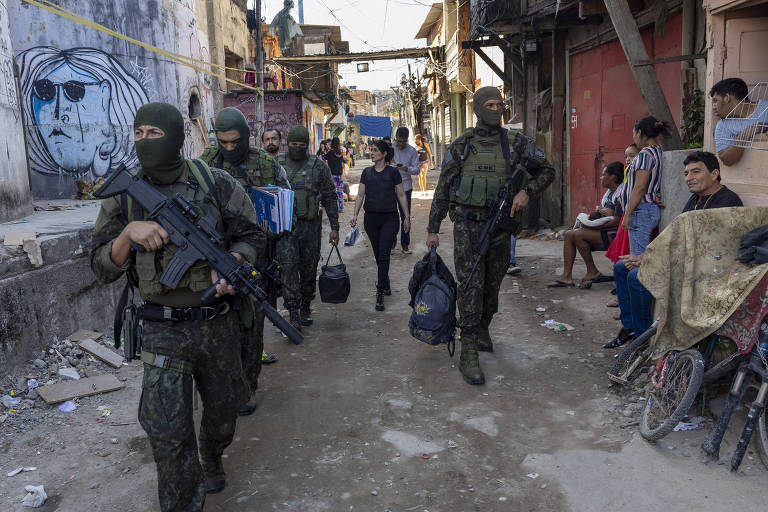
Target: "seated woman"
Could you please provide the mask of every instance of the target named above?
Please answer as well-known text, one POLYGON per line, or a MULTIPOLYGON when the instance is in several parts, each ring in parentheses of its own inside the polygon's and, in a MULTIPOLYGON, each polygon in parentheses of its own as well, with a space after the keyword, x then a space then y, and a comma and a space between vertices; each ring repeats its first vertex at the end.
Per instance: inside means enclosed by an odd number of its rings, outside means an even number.
POLYGON ((621 186, 623 179, 623 164, 619 162, 613 162, 604 167, 601 179, 601 185, 608 189, 603 197, 601 206, 589 215, 580 214, 574 229, 567 231, 564 238, 563 255, 563 273, 552 283, 547 287, 563 287, 574 286, 572 272, 577 250, 582 257, 587 267, 587 272, 581 281, 579 288, 585 289, 591 287, 591 283, 602 277, 593 260, 590 245, 602 243, 601 229, 619 224, 621 216, 621 206, 619 200, 621 193, 621 186))

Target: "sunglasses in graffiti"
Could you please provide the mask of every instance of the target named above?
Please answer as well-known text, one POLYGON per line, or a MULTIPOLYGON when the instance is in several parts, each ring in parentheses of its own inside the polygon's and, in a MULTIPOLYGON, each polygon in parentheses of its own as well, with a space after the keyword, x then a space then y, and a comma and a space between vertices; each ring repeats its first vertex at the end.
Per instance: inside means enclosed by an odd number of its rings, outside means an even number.
POLYGON ((74 80, 70 80, 64 83, 55 83, 48 79, 40 79, 33 82, 33 94, 40 100, 46 102, 53 100, 56 96, 58 87, 62 89, 66 98, 72 102, 79 102, 85 97, 85 86, 94 85, 99 85, 101 82, 82 82, 74 80))

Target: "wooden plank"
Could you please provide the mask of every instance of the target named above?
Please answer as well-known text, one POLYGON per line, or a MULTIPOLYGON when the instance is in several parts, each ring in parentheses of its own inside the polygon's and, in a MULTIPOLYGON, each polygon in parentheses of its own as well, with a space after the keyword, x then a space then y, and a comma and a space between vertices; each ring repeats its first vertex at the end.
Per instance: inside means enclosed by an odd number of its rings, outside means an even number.
POLYGON ((79 380, 67 381, 48 386, 42 386, 35 389, 47 404, 54 404, 77 398, 99 394, 121 389, 125 386, 113 374, 105 374, 94 377, 84 378, 79 380))
POLYGON ((103 336, 103 334, 99 332, 90 330, 80 329, 66 338, 66 340, 73 342, 78 342, 85 339, 97 340, 103 336))
POLYGON ((512 89, 512 83, 510 80, 500 68, 490 58, 481 48, 475 48, 474 50, 477 55, 481 57, 484 62, 490 67, 492 71, 500 77, 503 81, 508 89, 512 89))
POLYGON ((113 367, 117 368, 122 367, 123 357, 90 339, 86 339, 79 342, 79 347, 113 367))
POLYGON ((603 0, 621 44, 634 77, 644 99, 649 112, 653 116, 669 125, 671 134, 664 145, 665 150, 682 149, 682 141, 677 127, 653 66, 649 65, 637 66, 637 63, 649 61, 649 57, 641 37, 640 31, 626 0, 603 0))

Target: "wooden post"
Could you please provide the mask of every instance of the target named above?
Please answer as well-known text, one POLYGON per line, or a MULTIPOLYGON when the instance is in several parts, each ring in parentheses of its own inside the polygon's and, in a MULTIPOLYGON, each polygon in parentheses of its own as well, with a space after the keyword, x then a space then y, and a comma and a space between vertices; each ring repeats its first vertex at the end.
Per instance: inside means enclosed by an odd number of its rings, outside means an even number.
POLYGON ((567 82, 566 69, 566 44, 567 30, 555 30, 552 35, 552 107, 551 138, 551 162, 556 172, 554 181, 551 186, 552 196, 552 225, 562 225, 565 214, 564 209, 564 192, 565 174, 568 168, 564 146, 566 124, 566 86, 567 82))
POLYGON ((656 118, 669 124, 671 134, 665 146, 667 150, 682 149, 682 142, 679 132, 653 66, 649 64, 637 64, 649 59, 638 28, 631 11, 626 0, 603 0, 625 54, 631 70, 649 111, 656 118))

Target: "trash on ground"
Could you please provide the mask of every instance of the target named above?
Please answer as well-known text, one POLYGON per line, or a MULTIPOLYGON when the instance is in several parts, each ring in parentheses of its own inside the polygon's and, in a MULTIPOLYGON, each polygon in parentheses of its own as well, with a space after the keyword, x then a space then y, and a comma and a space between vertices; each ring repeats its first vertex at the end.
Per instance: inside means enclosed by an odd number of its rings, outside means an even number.
POLYGON ((0 399, 2 403, 6 408, 10 409, 16 406, 21 403, 21 397, 15 397, 8 395, 3 395, 0 399))
POLYGON ((430 459, 428 458, 430 457, 428 453, 423 453, 422 456, 422 458, 426 460, 426 459, 430 459))
POLYGON ((68 367, 66 368, 62 368, 58 370, 58 375, 66 379, 77 380, 81 379, 78 371, 76 368, 68 367))
POLYGON ((34 379, 30 379, 28 380, 27 381, 27 391, 37 388, 40 384, 38 380, 34 379))
POLYGON ((83 350, 91 354, 114 368, 122 367, 123 357, 96 342, 92 339, 84 339, 79 341, 79 347, 83 350))
POLYGON ((6 474, 9 478, 23 472, 33 471, 37 470, 37 467, 29 466, 31 467, 19 467, 16 469, 6 474))
POLYGON ((567 411, 566 414, 570 416, 574 416, 575 415, 575 411, 571 410, 567 411))
POLYGON ((28 507, 37 508, 41 506, 46 502, 47 496, 42 485, 38 486, 28 485, 24 487, 28 493, 22 501, 22 505, 28 507))
POLYGON ((530 473, 526 474, 526 476, 532 479, 535 479, 539 477, 540 475, 537 473, 530 473))
POLYGON ((75 410, 77 406, 74 402, 70 401, 66 401, 59 406, 59 410, 63 412, 71 412, 75 410))
POLYGON ((451 440, 449 440, 447 444, 448 448, 457 448, 459 445, 455 442, 451 440))
POLYGON ((546 307, 541 306, 537 306, 539 307, 536 307, 536 311, 539 312, 544 312, 546 311, 546 307))
POLYGON ((123 389, 124 385, 113 374, 105 374, 97 376, 85 378, 75 381, 67 381, 56 384, 43 386, 36 388, 39 394, 47 404, 54 404, 77 398, 123 389))
POLYGON ((106 420, 105 419, 111 415, 111 409, 106 408, 102 410, 102 413, 100 418, 98 418, 97 422, 102 423, 106 420))
POLYGON ((543 323, 539 325, 553 330, 560 331, 571 331, 576 329, 570 325, 566 323, 559 322, 553 319, 548 319, 543 323))
POLYGON ((673 430, 676 431, 686 431, 695 430, 698 428, 698 424, 694 423, 684 422, 681 421, 675 426, 673 430))

